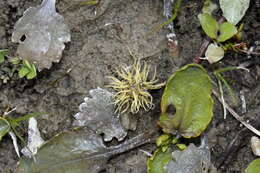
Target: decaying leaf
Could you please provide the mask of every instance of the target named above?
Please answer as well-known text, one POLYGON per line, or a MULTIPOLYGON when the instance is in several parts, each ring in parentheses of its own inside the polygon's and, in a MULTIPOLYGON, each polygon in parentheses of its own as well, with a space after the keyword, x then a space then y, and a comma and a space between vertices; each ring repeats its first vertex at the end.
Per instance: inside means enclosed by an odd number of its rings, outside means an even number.
POLYGON ((179 134, 186 138, 195 137, 199 136, 206 128, 210 122, 213 116, 213 100, 211 96, 212 90, 212 84, 210 78, 207 73, 205 69, 201 66, 196 64, 188 64, 173 74, 169 79, 167 83, 162 97, 161 104, 161 113, 159 123, 165 133, 179 134), (176 113, 169 112, 172 105, 175 107, 176 113))
POLYGON ((56 0, 43 0, 42 4, 37 7, 31 7, 25 11, 23 17, 18 20, 14 27, 14 30, 12 36, 12 42, 19 43, 17 52, 19 55, 21 57, 28 60, 36 65, 39 70, 41 70, 45 68, 49 69, 53 62, 59 62, 63 51, 65 47, 64 43, 70 41, 70 30, 64 22, 64 18, 56 12, 55 5, 56 0))
POLYGON ((221 8, 223 12, 223 16, 231 23, 235 25, 240 21, 245 14, 249 6, 250 2, 250 0, 220 0, 220 8, 221 8))
POLYGON ((224 52, 223 48, 218 46, 218 45, 212 43, 212 44, 209 45, 205 53, 205 56, 206 58, 211 64, 219 61, 224 57, 224 52))
POLYGON ((213 172, 215 171, 213 165, 211 164, 210 157, 210 152, 208 144, 206 142, 202 142, 201 146, 197 148, 194 144, 190 144, 184 151, 177 150, 172 153, 172 157, 170 161, 168 163, 166 167, 166 169, 167 173, 206 173, 213 172))
POLYGON ((29 119, 28 132, 28 143, 27 147, 23 148, 21 152, 26 156, 30 158, 32 157, 32 153, 34 155, 36 154, 38 149, 44 142, 44 141, 41 137, 39 130, 37 127, 37 122, 35 118, 31 118, 29 119), (29 149, 31 150, 28 150, 29 149))
POLYGON ((15 173, 87 173, 98 173, 105 168, 107 160, 113 155, 124 152, 130 149, 134 148, 143 144, 149 141, 151 137, 152 133, 144 133, 137 136, 122 144, 115 146, 110 147, 106 147, 103 142, 102 137, 93 130, 92 130, 87 127, 80 127, 69 131, 64 132, 54 137, 48 141, 40 148, 35 156, 35 160, 24 157, 21 158, 15 173))
POLYGON ((73 122, 74 126, 86 126, 96 131, 100 134, 104 133, 104 140, 107 141, 111 141, 113 137, 115 137, 120 141, 124 139, 127 134, 127 133, 121 124, 118 116, 115 112, 115 107, 113 103, 113 94, 106 90, 99 88, 95 89, 89 91, 90 94, 92 98, 86 97, 83 102, 79 107, 80 112, 73 116, 77 119, 73 122))
POLYGON ((180 150, 175 147, 171 144, 168 144, 168 149, 164 152, 161 147, 155 151, 152 157, 148 159, 147 165, 148 169, 148 173, 216 173, 216 170, 212 164, 210 160, 210 152, 206 137, 202 138, 201 146, 197 147, 192 143, 187 147, 183 150, 180 150))

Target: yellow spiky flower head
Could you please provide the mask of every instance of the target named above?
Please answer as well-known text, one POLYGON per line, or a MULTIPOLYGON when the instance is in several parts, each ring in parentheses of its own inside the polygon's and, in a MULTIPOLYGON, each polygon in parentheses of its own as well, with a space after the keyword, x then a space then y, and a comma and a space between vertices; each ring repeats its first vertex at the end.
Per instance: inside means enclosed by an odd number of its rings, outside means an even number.
POLYGON ((109 76, 111 80, 110 84, 107 86, 113 88, 116 92, 114 96, 114 103, 116 106, 116 112, 124 113, 128 111, 135 114, 142 108, 147 111, 153 107, 153 99, 151 95, 148 90, 158 89, 165 85, 165 83, 158 83, 158 79, 156 79, 156 70, 153 75, 149 80, 150 66, 145 63, 142 66, 139 59, 134 61, 134 64, 130 66, 122 66, 116 70, 117 77, 109 76))

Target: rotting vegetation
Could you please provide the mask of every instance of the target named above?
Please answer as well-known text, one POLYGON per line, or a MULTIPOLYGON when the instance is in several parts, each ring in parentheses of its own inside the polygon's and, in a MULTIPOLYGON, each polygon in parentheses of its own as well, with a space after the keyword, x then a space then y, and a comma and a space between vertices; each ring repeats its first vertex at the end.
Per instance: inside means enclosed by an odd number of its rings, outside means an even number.
MULTIPOLYGON (((220 7, 224 16, 219 16, 214 13, 216 5, 211 0, 206 0, 202 13, 198 17, 202 28, 208 37, 203 43, 198 53, 193 60, 195 63, 188 64, 181 67, 172 74, 167 81, 162 97, 153 98, 153 94, 147 90, 161 88, 165 83, 157 84, 156 73, 148 80, 150 66, 146 61, 142 67, 139 59, 135 60, 133 65, 120 68, 116 67, 117 77, 110 77, 113 82, 109 85, 115 92, 114 96, 103 89, 90 90, 90 94, 93 98, 86 97, 84 102, 79 106, 80 113, 75 115, 78 122, 73 124, 80 127, 74 127, 51 138, 43 144, 33 158, 22 157, 15 172, 24 173, 40 173, 48 170, 58 173, 84 172, 87 168, 92 173, 97 173, 104 170, 113 172, 107 165, 108 159, 113 156, 127 151, 149 142, 154 142, 156 136, 157 149, 148 160, 147 167, 147 173, 173 173, 177 171, 184 173, 216 172, 227 159, 227 154, 233 151, 235 141, 228 146, 217 161, 210 147, 210 143, 206 139, 213 140, 206 130, 210 123, 216 119, 223 120, 213 115, 214 108, 213 95, 218 99, 223 107, 224 116, 224 123, 228 112, 245 126, 238 134, 260 135, 258 130, 259 124, 258 111, 249 123, 245 117, 241 117, 229 104, 229 94, 232 98, 235 94, 228 79, 222 73, 251 67, 244 64, 228 67, 224 62, 228 50, 233 52, 245 53, 249 56, 259 55, 255 47, 246 47, 241 37, 243 29, 242 25, 236 26, 246 13, 250 1, 236 0, 232 2, 225 0, 220 0, 220 7), (115 112, 123 114, 128 111, 137 115, 141 109, 150 110, 156 99, 161 101, 161 105, 154 109, 162 108, 157 122, 164 133, 159 136, 158 130, 138 131, 136 137, 131 136, 124 143, 109 147, 104 144, 103 140, 110 142, 114 136, 121 141, 126 137, 126 133, 119 121, 120 117, 115 112), (196 141, 190 141, 186 138, 195 138, 202 135, 200 147, 195 146, 196 141), (54 152, 56 157, 56 162, 52 162, 54 152), (103 102, 96 101, 100 98, 104 98, 103 102), (218 22, 214 17, 221 17, 218 22), (208 60, 210 65, 201 60, 208 60), (215 75, 216 79, 212 78, 211 74, 215 75), (113 110, 113 103, 117 109, 113 110), (108 121, 109 117, 113 117, 111 121, 108 121), (224 94, 227 90, 228 95, 224 94)), ((171 14, 165 17, 170 20, 160 26, 167 25, 170 30, 168 37, 169 52, 179 46, 177 40, 178 36, 174 32, 174 20, 181 11, 181 7, 195 4, 186 4, 180 0, 176 2, 169 0, 165 0, 164 3, 175 7, 173 14, 171 8, 163 8, 168 11, 163 14, 171 14)), ((79 4, 88 6, 93 10, 97 10, 104 5, 102 1, 90 1, 79 4)), ((258 171, 259 159, 255 159, 246 170, 247 173, 258 171)), ((19 72, 19 76, 30 78, 30 70, 32 66, 28 64, 24 73, 19 72)), ((46 4, 55 5, 55 0, 44 0, 41 5, 46 9, 46 4)), ((122 41, 120 36, 121 26, 116 26, 116 40, 122 41)), ((7 121, 1 118, 2 125, 8 125, 7 121)), ((52 60, 47 62, 46 68, 50 68, 52 60)), ((242 111, 246 112, 245 104, 243 100, 242 111)), ((244 169, 238 171, 244 171, 247 164, 243 163, 244 169)), ((115 168, 114 172, 124 172, 115 168)), ((2 129, 3 134, 6 134, 6 129, 2 129)), ((37 71, 32 67, 35 76, 37 71)), ((142 117, 147 116, 141 111, 142 117)), ((155 128, 155 124, 149 127, 155 128)), ((249 139, 246 145, 250 145, 249 139)), ((61 47, 59 51, 65 49, 61 47)), ((97 63, 95 68, 99 68, 97 63)), ((221 114, 222 110, 217 113, 221 114)), ((230 171, 227 166, 226 170, 230 171)))

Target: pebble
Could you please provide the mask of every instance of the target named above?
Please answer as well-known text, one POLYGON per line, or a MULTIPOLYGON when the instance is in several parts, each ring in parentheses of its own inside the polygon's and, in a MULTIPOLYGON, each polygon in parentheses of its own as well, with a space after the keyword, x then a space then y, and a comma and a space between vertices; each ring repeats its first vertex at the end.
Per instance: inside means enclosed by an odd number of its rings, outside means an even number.
POLYGON ((253 152, 256 156, 260 156, 260 139, 258 137, 254 136, 251 138, 251 147, 253 152))

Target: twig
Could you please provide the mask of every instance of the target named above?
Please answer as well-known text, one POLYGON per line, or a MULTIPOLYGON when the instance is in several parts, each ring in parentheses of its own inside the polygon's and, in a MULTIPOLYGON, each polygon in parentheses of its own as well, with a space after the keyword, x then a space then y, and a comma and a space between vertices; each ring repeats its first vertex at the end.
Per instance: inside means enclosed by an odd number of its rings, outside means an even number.
MULTIPOLYGON (((257 135, 260 136, 260 131, 255 128, 251 125, 245 121, 236 113, 234 109, 230 107, 227 103, 225 103, 225 107, 230 113, 233 117, 234 117, 241 123, 251 131, 257 135)), ((223 104, 223 103, 218 93, 218 92, 213 89, 213 93, 222 104, 223 104)))
POLYGON ((202 59, 200 57, 203 55, 207 48, 210 43, 210 40, 208 39, 204 39, 204 40, 200 48, 199 52, 198 52, 193 60, 194 63, 200 63, 202 59))

